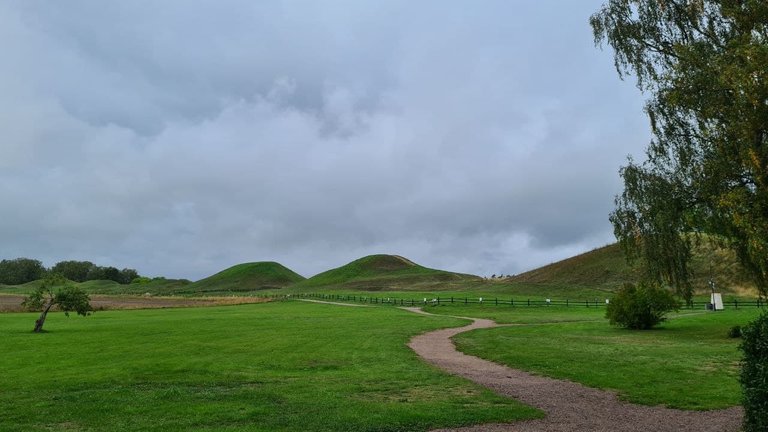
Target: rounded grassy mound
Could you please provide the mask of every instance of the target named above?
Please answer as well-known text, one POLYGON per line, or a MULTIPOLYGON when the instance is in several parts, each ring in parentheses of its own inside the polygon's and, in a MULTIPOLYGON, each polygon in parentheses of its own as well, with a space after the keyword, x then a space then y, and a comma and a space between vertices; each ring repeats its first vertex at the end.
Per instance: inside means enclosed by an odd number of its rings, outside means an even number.
POLYGON ((321 273, 295 285, 298 288, 336 287, 343 288, 369 290, 396 289, 418 289, 428 285, 462 280, 477 279, 477 277, 423 267, 401 256, 379 254, 364 257, 337 268, 321 273))
POLYGON ((225 292, 234 291, 239 292, 283 288, 305 279, 305 278, 277 262, 255 262, 239 264, 231 267, 213 275, 184 287, 185 291, 197 293, 206 292, 225 292))

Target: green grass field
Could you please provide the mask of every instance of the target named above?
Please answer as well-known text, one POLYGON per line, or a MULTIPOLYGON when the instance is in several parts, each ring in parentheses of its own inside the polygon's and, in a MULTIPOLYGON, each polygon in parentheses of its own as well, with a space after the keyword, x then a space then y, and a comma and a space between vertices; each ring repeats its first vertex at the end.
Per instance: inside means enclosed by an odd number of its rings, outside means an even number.
POLYGON ((583 307, 558 307, 536 306, 532 307, 522 306, 495 306, 491 304, 477 305, 469 305, 456 304, 452 305, 428 306, 423 308, 424 311, 435 314, 476 318, 484 318, 491 319, 500 324, 528 324, 551 323, 599 322, 608 325, 605 317, 605 308, 583 307))
POLYGON ((623 397, 632 402, 649 405, 662 405, 686 409, 716 409, 740 404, 741 391, 738 381, 740 354, 737 348, 739 340, 727 338, 727 331, 734 325, 743 325, 758 316, 760 309, 754 308, 708 313, 699 311, 675 314, 659 329, 648 331, 633 331, 609 326, 600 311, 571 308, 523 308, 503 309, 497 308, 435 307, 427 310, 441 313, 492 318, 505 323, 531 324, 470 332, 456 336, 455 341, 461 351, 513 367, 552 377, 573 380, 593 387, 616 390, 623 397))
POLYGON ((257 305, 185 309, 98 312, 92 316, 66 318, 60 313, 51 313, 46 324, 47 334, 32 334, 31 330, 36 314, 0 314, 0 390, 0 431, 70 430, 85 431, 133 430, 166 431, 197 430, 252 431, 407 431, 536 417, 540 412, 495 395, 467 381, 447 375, 420 361, 404 344, 414 335, 440 327, 461 325, 463 321, 447 317, 425 317, 392 308, 352 308, 296 302, 282 302, 257 305))

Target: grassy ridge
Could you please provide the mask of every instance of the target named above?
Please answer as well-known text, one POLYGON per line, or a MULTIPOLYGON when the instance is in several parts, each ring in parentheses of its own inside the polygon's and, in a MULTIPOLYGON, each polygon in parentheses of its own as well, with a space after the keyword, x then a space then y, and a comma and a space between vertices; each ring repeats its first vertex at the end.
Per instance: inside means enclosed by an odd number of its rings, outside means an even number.
POLYGON ((0 349, 3 353, 0 372, 0 431, 68 430, 99 431, 137 430, 154 431, 212 430, 237 431, 407 431, 536 417, 538 412, 483 389, 467 381, 447 375, 420 361, 404 344, 411 336, 440 327, 460 325, 463 321, 446 317, 426 317, 391 308, 351 308, 296 302, 285 302, 257 305, 187 309, 99 312, 88 318, 66 318, 60 313, 53 313, 46 324, 51 333, 34 334, 29 331, 36 314, 0 314, 0 349))
POLYGON ((637 267, 628 264, 621 249, 618 244, 612 244, 557 262, 513 276, 509 282, 533 284, 569 284, 578 286, 613 287, 619 286, 627 281, 637 279, 641 274, 637 267))
MULTIPOLYGON (((575 288, 589 288, 613 291, 624 283, 638 280, 641 275, 639 263, 629 264, 619 244, 612 244, 514 276, 507 281, 513 285, 568 286, 575 288)), ((756 290, 731 250, 720 248, 705 240, 694 247, 690 269, 693 275, 692 283, 697 292, 709 292, 708 282, 711 275, 715 281, 719 291, 732 294, 756 296, 756 290)))
POLYGON ((430 285, 464 283, 479 280, 476 276, 455 273, 427 268, 414 263, 402 257, 393 255, 371 255, 359 259, 337 268, 321 273, 294 285, 293 288, 304 290, 322 287, 330 287, 371 291, 376 291, 385 289, 400 290, 418 290, 430 285))

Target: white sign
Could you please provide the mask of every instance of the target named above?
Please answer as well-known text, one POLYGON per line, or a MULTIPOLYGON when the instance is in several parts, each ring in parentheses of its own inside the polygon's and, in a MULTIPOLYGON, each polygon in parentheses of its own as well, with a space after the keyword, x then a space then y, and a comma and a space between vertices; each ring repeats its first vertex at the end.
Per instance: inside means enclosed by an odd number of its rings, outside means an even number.
POLYGON ((714 306, 714 310, 724 310, 724 306, 721 293, 712 293, 711 296, 711 302, 714 306))

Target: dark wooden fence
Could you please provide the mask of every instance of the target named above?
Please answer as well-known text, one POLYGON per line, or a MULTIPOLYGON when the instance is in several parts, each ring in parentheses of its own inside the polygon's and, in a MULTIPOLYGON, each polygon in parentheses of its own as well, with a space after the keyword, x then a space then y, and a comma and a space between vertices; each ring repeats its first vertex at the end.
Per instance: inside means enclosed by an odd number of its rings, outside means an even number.
MULTIPOLYGON (((580 307, 595 308, 606 307, 606 299, 581 300, 527 299, 476 297, 440 297, 413 299, 352 295, 312 293, 301 293, 288 295, 276 295, 275 298, 302 298, 326 301, 345 302, 402 306, 415 306, 456 304, 491 305, 498 306, 549 307, 553 306, 568 307, 580 307)), ((734 299, 723 303, 726 308, 766 307, 768 304, 765 299, 745 300, 734 299)), ((705 309, 710 303, 705 301, 695 301, 689 304, 683 305, 683 309, 705 309)))

